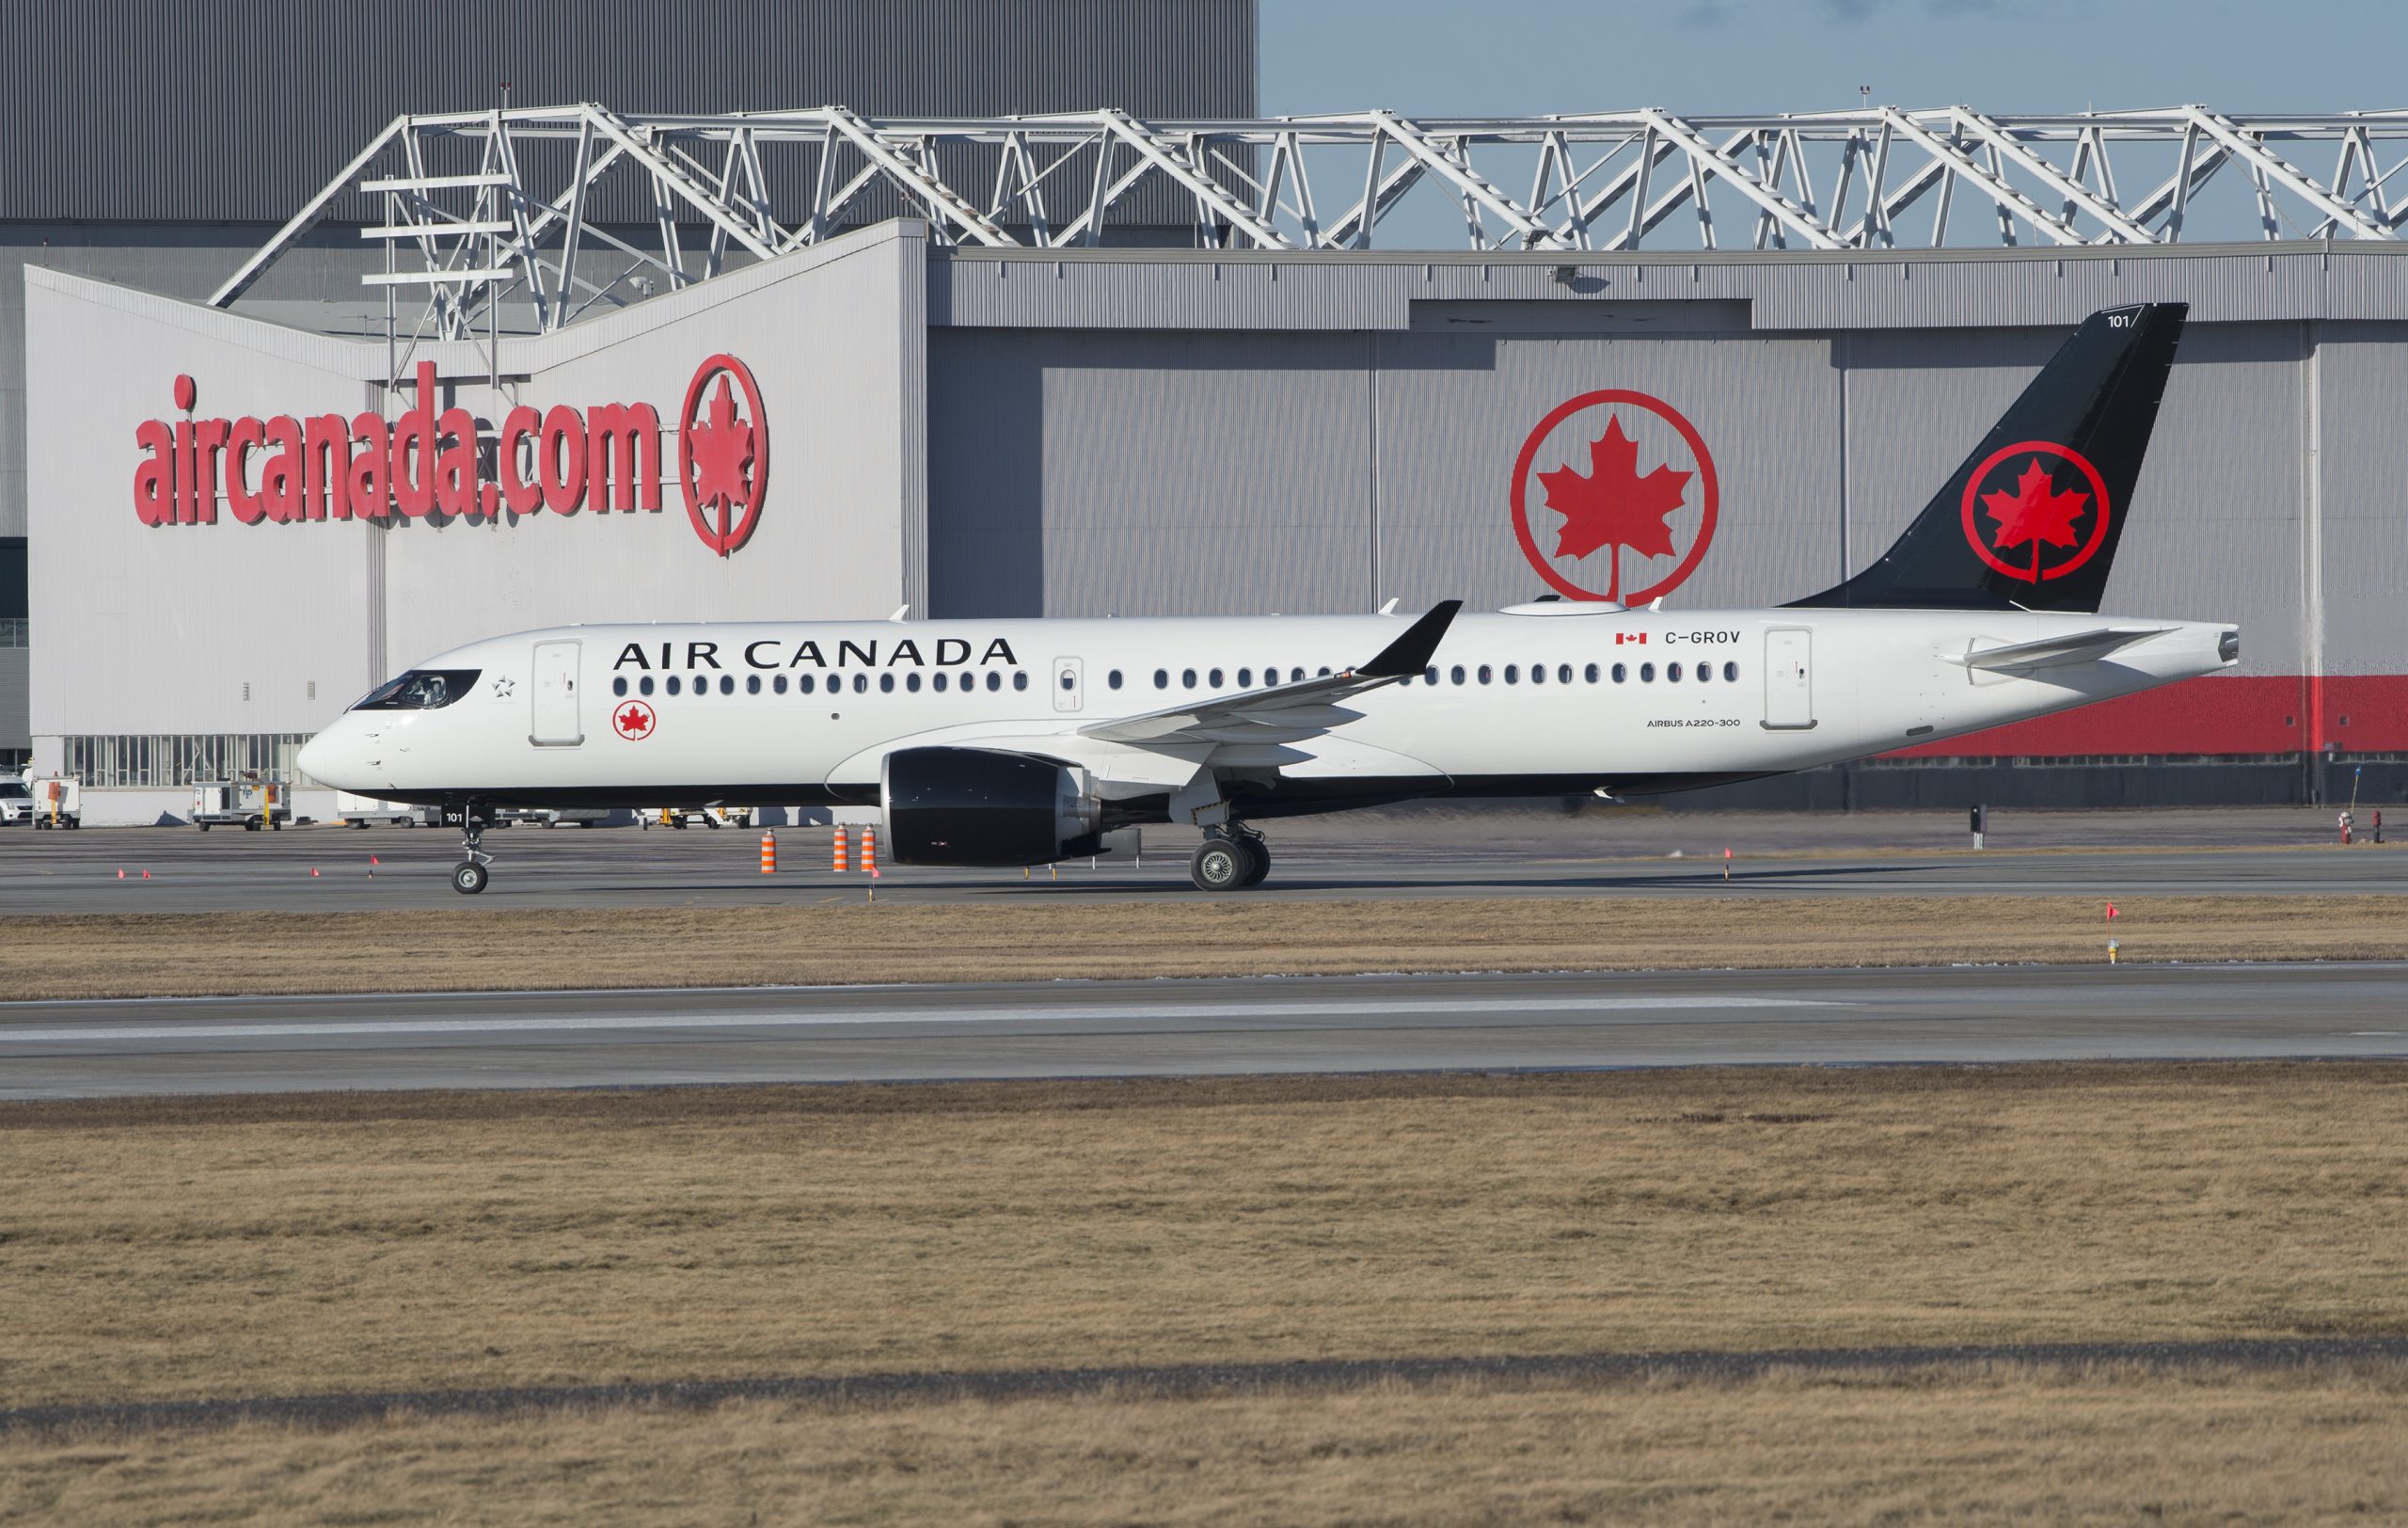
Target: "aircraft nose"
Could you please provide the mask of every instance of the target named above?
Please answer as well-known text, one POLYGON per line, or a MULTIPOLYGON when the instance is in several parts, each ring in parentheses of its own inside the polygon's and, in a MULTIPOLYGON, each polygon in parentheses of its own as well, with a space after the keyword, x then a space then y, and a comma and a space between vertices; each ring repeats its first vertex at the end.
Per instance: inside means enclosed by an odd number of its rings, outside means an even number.
POLYGON ((303 744, 295 758, 296 766, 302 773, 317 781, 341 788, 348 787, 348 772, 342 766, 349 751, 341 746, 340 736, 344 724, 339 720, 303 744))

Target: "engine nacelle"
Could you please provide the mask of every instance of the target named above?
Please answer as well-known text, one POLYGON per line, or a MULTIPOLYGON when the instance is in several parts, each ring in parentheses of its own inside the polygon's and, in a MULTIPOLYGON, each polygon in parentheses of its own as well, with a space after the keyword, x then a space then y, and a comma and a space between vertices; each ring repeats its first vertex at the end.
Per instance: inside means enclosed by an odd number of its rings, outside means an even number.
POLYGON ((881 779, 881 800, 892 859, 900 864, 952 866, 1028 866, 1097 852, 1101 807, 1084 771, 1046 758, 999 750, 933 746, 899 750, 885 756, 881 779))

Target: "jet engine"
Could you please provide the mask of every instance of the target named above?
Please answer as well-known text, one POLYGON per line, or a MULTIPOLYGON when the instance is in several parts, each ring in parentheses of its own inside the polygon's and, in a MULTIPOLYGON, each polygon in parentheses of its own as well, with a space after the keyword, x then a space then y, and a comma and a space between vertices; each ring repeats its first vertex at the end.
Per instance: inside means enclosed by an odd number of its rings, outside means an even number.
POLYGON ((899 750, 885 756, 880 796, 893 860, 903 864, 972 867, 1036 865, 1099 852, 1101 805, 1085 771, 1037 756, 980 748, 931 746, 899 750))

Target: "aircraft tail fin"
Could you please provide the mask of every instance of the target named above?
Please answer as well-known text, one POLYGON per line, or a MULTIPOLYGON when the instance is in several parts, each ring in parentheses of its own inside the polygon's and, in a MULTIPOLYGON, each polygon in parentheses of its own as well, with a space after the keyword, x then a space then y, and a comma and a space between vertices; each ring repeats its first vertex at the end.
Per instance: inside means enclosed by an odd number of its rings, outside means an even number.
POLYGON ((2187 303, 2154 303, 2103 310, 2083 322, 1880 560, 1831 589, 1794 603, 1800 607, 2007 609, 2096 613, 2100 605, 2186 313, 2187 303))

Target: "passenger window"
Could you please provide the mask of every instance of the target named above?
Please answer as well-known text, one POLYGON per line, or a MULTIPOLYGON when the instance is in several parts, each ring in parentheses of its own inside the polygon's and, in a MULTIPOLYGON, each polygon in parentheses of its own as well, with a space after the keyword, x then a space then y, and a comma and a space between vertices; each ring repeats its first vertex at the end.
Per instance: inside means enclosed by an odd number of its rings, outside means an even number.
POLYGON ((922 676, 917 671, 907 674, 905 682, 907 691, 912 692, 918 692, 922 686, 922 676))
MULTIPOLYGON (((1558 667, 1557 676, 1560 683, 1568 684, 1573 681, 1573 670, 1570 664, 1562 664, 1558 667)), ((1593 683, 1596 676, 1594 666, 1592 664, 1589 677, 1593 683)))
MULTIPOLYGON (((1599 665, 1592 663, 1586 665, 1585 677, 1587 682, 1593 684, 1599 682, 1600 673, 1599 665)), ((1617 665, 1616 681, 1620 682, 1621 676, 1617 665)))
POLYGON ((1504 679, 1507 684, 1517 684, 1519 680, 1519 666, 1514 664, 1509 664, 1504 667, 1504 679))
POLYGON ((788 692, 788 679, 783 673, 773 676, 772 681, 772 689, 775 693, 783 695, 788 692))
POLYGON ((626 679, 624 676, 617 676, 612 678, 612 692, 615 696, 625 697, 627 693, 628 688, 626 679))
POLYGON ((748 675, 746 680, 746 690, 749 694, 760 694, 762 688, 759 675, 748 675))
POLYGON ((1627 669, 1625 664, 1619 662, 1612 665, 1611 674, 1612 682, 1619 685, 1626 682, 1627 675, 1627 669))
POLYGON ((1640 681, 1651 683, 1656 679, 1655 665, 1651 662, 1640 665, 1639 675, 1640 681))
POLYGON ((1676 661, 1671 663, 1667 666, 1666 675, 1668 681, 1677 683, 1683 678, 1683 665, 1676 661))
POLYGON ((1122 688, 1123 680, 1122 672, 1117 669, 1112 669, 1108 674, 1107 677, 1108 687, 1112 690, 1117 691, 1122 688))
POLYGON ((1325 666, 1318 670, 1317 676, 1323 677, 1331 676, 1332 670, 1325 666))
POLYGON ((855 674, 852 679, 852 688, 855 693, 866 693, 868 687, 868 676, 864 674, 855 674))
POLYGON ((1168 685, 1168 675, 1166 670, 1157 669, 1154 673, 1154 686, 1159 690, 1166 689, 1168 685))
POLYGON ((650 675, 640 676, 638 687, 640 694, 649 696, 655 692, 655 680, 650 675))
POLYGON ((1450 672, 1452 684, 1459 686, 1465 682, 1465 669, 1461 665, 1454 665, 1450 672))
POLYGON ((1709 662, 1700 662, 1695 667, 1695 677, 1700 682, 1705 682, 1710 681, 1713 676, 1713 665, 1709 662))
POLYGON ((988 691, 993 692, 999 691, 1001 687, 1001 677, 999 673, 990 671, 986 677, 986 687, 988 691))
POLYGON ((1426 669, 1423 676, 1427 683, 1434 686, 1439 680, 1439 669, 1434 665, 1426 669))
POLYGON ((1724 679, 1728 682, 1736 682, 1738 678, 1738 665, 1734 661, 1724 663, 1723 670, 1724 679))
POLYGON ((1533 684, 1542 684, 1545 682, 1546 676, 1546 669, 1545 664, 1535 664, 1530 667, 1530 679, 1533 684))
POLYGON ((892 693, 895 688, 895 676, 891 671, 880 675, 879 678, 879 683, 881 692, 892 693))
POLYGON ((719 682, 719 688, 721 694, 733 694, 735 690, 734 676, 721 676, 719 682))
POLYGON ((1028 687, 1029 682, 1027 674, 1023 671, 1013 673, 1013 688, 1017 691, 1024 692, 1028 687))
POLYGON ((943 693, 949 689, 949 677, 943 671, 940 671, 931 677, 932 688, 936 692, 943 693))
POLYGON ((1483 664, 1479 666, 1477 673, 1479 683, 1482 685, 1491 684, 1493 677, 1493 671, 1491 665, 1483 664))
POLYGON ((1075 676, 1067 670, 1060 675, 1060 688, 1067 692, 1074 690, 1076 685, 1075 676))
POLYGON ((1241 667, 1237 672, 1237 684, 1240 689, 1252 689, 1252 674, 1250 668, 1241 667))
POLYGON ((1182 687, 1189 690, 1196 688, 1197 678, 1196 670, 1186 669, 1181 672, 1181 679, 1182 687))
POLYGON ((676 676, 670 676, 666 681, 666 692, 672 696, 677 696, 681 692, 681 678, 676 676))
POLYGON ((814 692, 816 687, 816 681, 814 676, 807 673, 797 676, 796 681, 798 692, 807 694, 814 692))

